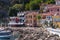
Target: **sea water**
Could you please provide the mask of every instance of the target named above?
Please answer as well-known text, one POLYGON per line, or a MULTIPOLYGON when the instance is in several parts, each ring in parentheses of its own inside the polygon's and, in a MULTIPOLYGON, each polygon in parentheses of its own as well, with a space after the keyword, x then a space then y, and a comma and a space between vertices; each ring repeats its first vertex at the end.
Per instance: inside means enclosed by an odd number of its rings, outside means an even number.
POLYGON ((19 34, 18 33, 14 35, 13 36, 12 34, 10 38, 0 38, 0 40, 16 40, 14 39, 18 38, 19 34))
POLYGON ((0 40, 15 40, 17 38, 12 35, 10 38, 0 38, 0 40))
POLYGON ((0 40, 14 40, 14 37, 12 36, 9 38, 0 38, 0 40))

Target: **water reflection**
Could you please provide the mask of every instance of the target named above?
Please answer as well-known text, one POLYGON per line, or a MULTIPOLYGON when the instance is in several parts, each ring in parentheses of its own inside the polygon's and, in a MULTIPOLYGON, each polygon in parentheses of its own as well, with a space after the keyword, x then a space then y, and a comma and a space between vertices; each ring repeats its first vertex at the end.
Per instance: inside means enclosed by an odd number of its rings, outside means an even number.
POLYGON ((9 38, 0 38, 0 40, 15 40, 17 37, 18 39, 19 33, 17 33, 13 35, 9 38))

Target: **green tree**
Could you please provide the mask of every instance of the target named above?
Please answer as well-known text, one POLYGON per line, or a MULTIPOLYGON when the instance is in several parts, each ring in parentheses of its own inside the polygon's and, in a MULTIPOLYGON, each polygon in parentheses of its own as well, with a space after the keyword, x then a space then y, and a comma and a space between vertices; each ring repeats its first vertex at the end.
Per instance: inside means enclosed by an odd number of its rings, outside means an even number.
POLYGON ((41 19, 41 15, 38 15, 37 18, 39 21, 41 19))
POLYGON ((15 9, 14 9, 10 7, 9 12, 9 16, 17 16, 17 12, 19 12, 19 10, 15 9))
POLYGON ((30 10, 36 10, 40 8, 39 4, 43 1, 41 0, 31 0, 30 2, 26 4, 25 9, 30 10))
POLYGON ((28 9, 28 10, 36 10, 40 8, 39 6, 41 6, 41 4, 45 3, 44 4, 54 4, 55 3, 55 0, 3 0, 3 1, 0 1, 0 7, 1 9, 4 9, 8 11, 9 10, 9 6, 11 7, 12 6, 16 4, 23 4, 23 9, 21 10, 28 9), (26 5, 29 4, 29 6, 26 5), (6 5, 6 4, 8 4, 6 5), (8 3, 7 3, 8 2, 8 3), (26 8, 25 7, 26 7, 26 8))
POLYGON ((25 5, 25 10, 29 10, 30 6, 29 3, 25 5))
POLYGON ((9 8, 9 16, 17 16, 17 12, 22 11, 23 5, 21 4, 17 4, 13 5, 13 6, 9 8))
POLYGON ((16 10, 22 11, 23 7, 23 5, 21 4, 15 4, 15 6, 14 4, 12 8, 14 9, 18 9, 16 10))
POLYGON ((43 26, 39 23, 41 23, 41 15, 37 15, 37 26, 43 26))
POLYGON ((45 3, 48 4, 55 4, 55 0, 46 0, 45 3))
POLYGON ((38 7, 37 2, 31 1, 30 4, 30 10, 34 10, 38 7))

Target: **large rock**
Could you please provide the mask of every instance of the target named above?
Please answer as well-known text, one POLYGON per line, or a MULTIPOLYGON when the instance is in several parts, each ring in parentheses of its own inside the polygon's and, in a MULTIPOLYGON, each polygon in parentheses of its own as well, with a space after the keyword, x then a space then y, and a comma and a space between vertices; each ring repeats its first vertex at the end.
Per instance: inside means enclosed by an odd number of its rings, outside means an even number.
POLYGON ((46 29, 41 27, 42 28, 24 28, 26 29, 22 28, 19 32, 20 32, 19 39, 20 40, 60 40, 59 36, 57 35, 50 34, 46 29))

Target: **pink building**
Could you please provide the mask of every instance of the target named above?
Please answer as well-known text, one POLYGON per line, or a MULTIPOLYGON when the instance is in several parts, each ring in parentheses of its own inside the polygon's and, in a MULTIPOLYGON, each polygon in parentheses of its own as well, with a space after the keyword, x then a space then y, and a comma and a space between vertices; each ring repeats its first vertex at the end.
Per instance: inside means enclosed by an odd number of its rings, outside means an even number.
POLYGON ((53 13, 48 12, 46 13, 40 14, 42 15, 42 19, 46 19, 47 16, 53 16, 53 13))
POLYGON ((45 13, 49 14, 47 13, 54 15, 54 16, 59 15, 60 15, 60 0, 55 0, 55 3, 57 4, 49 4, 45 6, 45 10, 48 12, 45 13))
POLYGON ((28 12, 25 16, 25 26, 32 27, 38 26, 37 25, 37 21, 36 17, 38 13, 39 12, 28 12))
POLYGON ((60 5, 47 5, 45 8, 46 12, 44 13, 48 13, 54 15, 60 15, 60 5))

